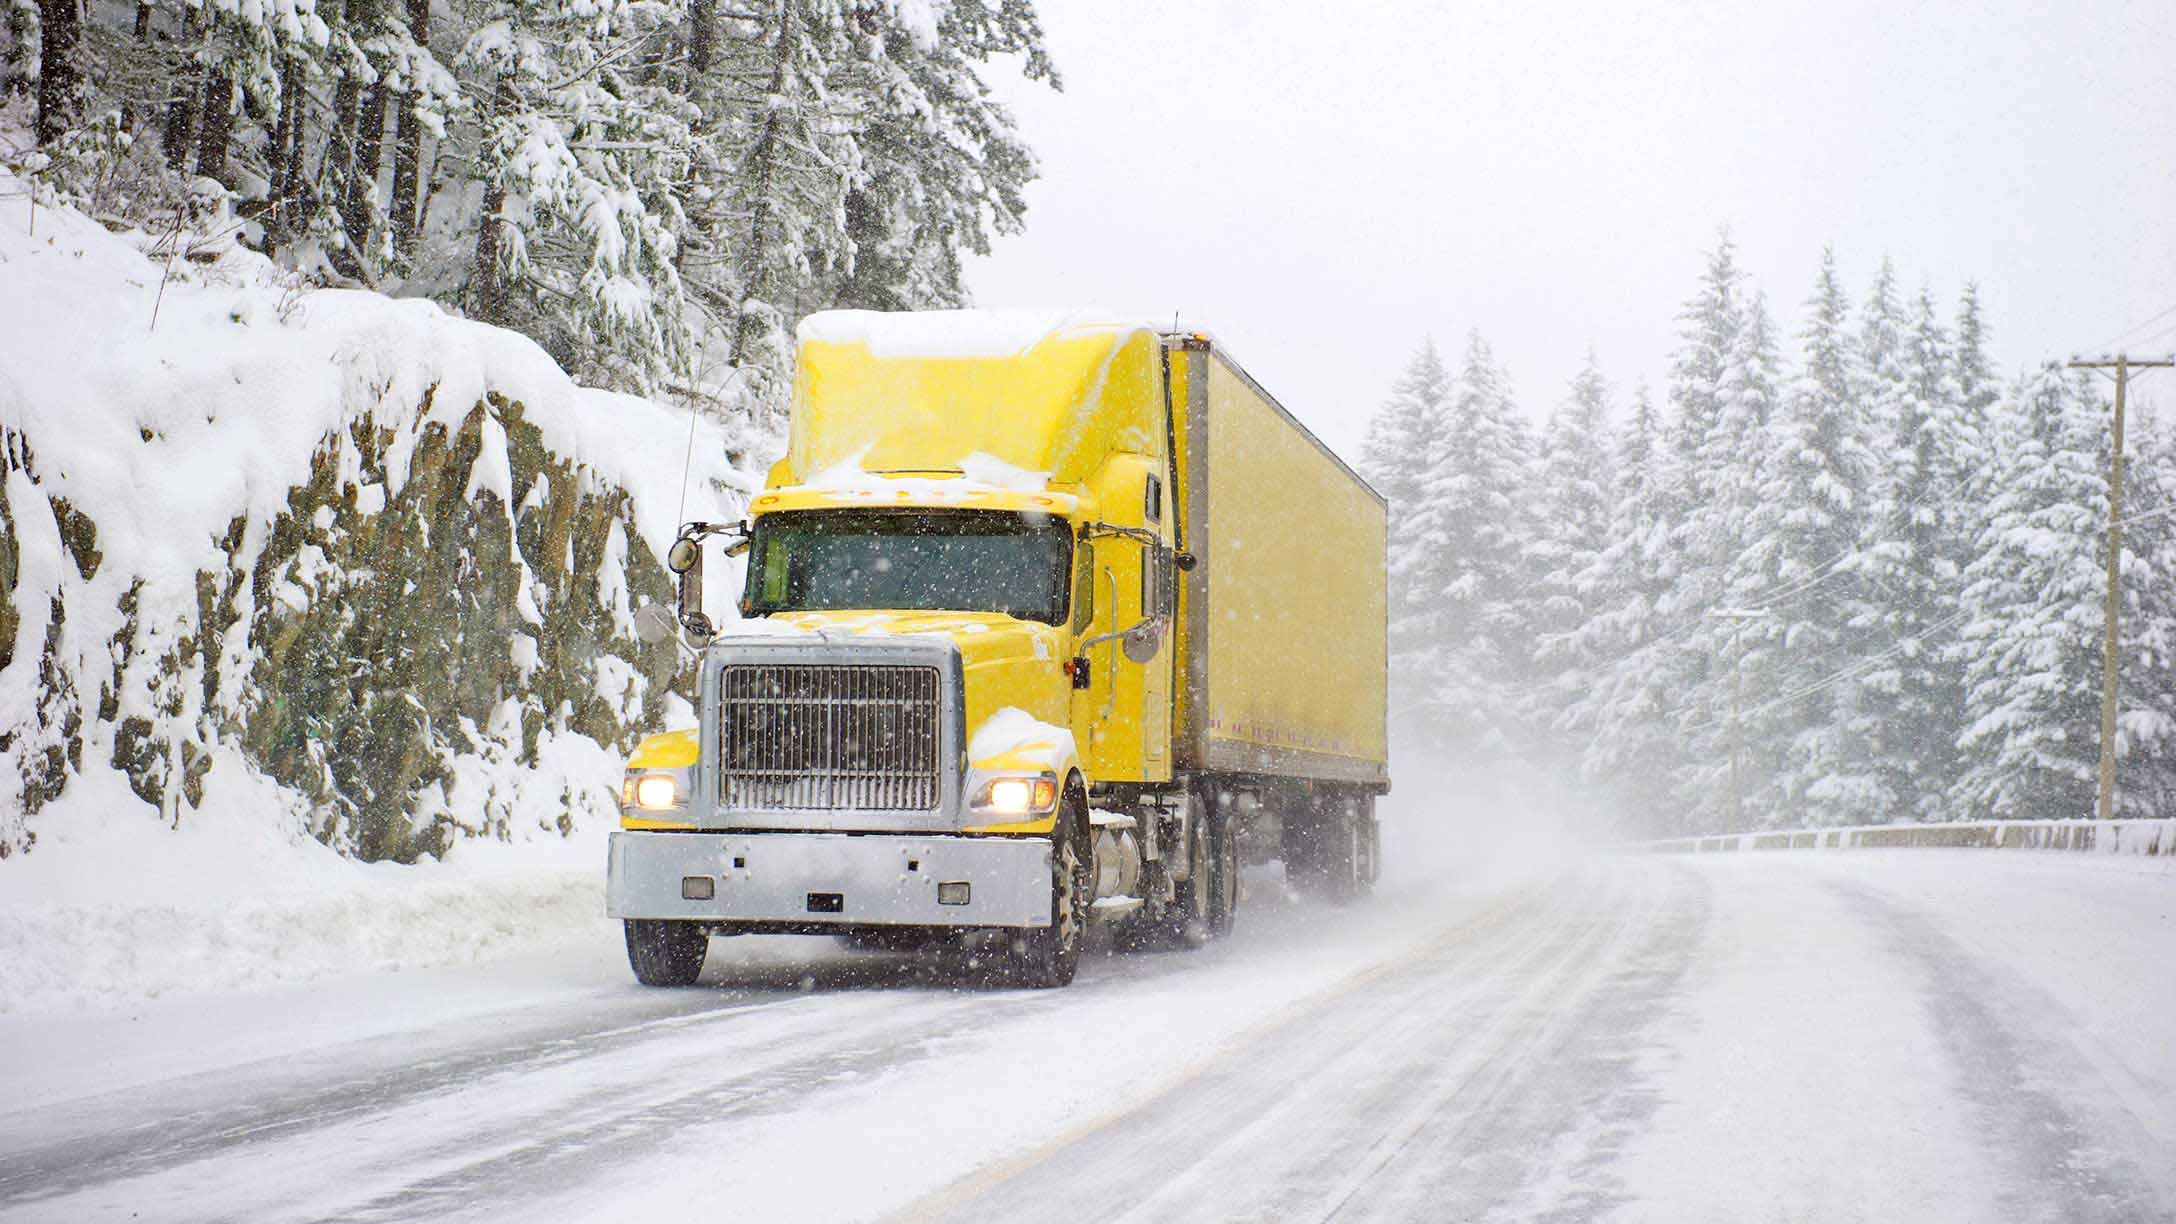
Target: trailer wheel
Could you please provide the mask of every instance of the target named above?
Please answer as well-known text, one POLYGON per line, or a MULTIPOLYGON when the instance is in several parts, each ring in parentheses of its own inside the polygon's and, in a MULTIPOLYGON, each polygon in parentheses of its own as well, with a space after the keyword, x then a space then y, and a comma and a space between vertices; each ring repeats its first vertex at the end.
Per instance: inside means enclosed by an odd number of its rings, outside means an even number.
POLYGON ((1333 802, 1325 811, 1320 833, 1326 893, 1333 902, 1341 904, 1352 901, 1364 892, 1367 869, 1364 828, 1345 804, 1333 802))
POLYGON ((1241 868, 1236 829, 1228 817, 1219 812, 1213 800, 1204 826, 1208 834, 1209 897, 1205 919, 1210 935, 1217 938, 1228 936, 1234 928, 1240 900, 1240 880, 1241 868))
POLYGON ((1355 865, 1349 815, 1343 803, 1329 795, 1290 796, 1280 807, 1281 849, 1288 884, 1298 893, 1312 899, 1341 902, 1349 898, 1355 865))
POLYGON ((680 987, 694 984, 699 977, 707 951, 708 934, 702 925, 695 922, 667 920, 625 920, 624 925, 629 961, 637 980, 647 987, 680 987))
POLYGON ((1360 844, 1365 855, 1363 868, 1358 875, 1358 892, 1362 895, 1371 894, 1382 872, 1380 823, 1373 810, 1374 802, 1372 796, 1358 801, 1357 821, 1361 834, 1360 844))
POLYGON ((1060 809, 1052 843, 1051 868, 1052 921, 1048 926, 1029 930, 1015 943, 1019 972, 1026 985, 1040 989, 1059 988, 1070 984, 1075 975, 1086 928, 1092 867, 1084 831, 1084 801, 1070 791, 1060 809))

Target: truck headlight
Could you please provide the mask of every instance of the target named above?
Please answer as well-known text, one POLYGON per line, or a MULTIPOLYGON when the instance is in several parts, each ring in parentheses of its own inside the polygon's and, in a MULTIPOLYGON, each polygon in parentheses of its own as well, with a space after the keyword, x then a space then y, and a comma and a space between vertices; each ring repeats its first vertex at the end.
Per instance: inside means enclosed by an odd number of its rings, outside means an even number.
POLYGON ((635 788, 636 806, 649 810, 668 809, 678 805, 678 786, 673 778, 662 775, 648 775, 637 780, 635 788))
POLYGON ((1045 774, 1038 776, 1011 776, 995 778, 983 786, 971 805, 978 810, 1009 814, 1044 813, 1054 807, 1057 799, 1057 785, 1054 775, 1045 774))
POLYGON ((648 811, 665 811, 683 807, 691 797, 689 783, 692 779, 683 780, 680 770, 634 770, 629 773, 622 785, 621 800, 624 809, 648 811))

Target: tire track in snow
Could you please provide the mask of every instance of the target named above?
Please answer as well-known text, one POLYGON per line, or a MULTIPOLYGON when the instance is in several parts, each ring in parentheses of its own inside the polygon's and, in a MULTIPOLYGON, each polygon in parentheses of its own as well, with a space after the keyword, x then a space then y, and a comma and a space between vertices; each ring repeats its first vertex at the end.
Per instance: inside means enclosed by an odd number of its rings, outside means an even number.
POLYGON ((1623 1199, 1613 1162, 1620 1147, 1643 1127, 1660 1102, 1639 1064, 1694 962, 1712 913, 1712 889, 1704 878, 1673 863, 1667 893, 1621 924, 1599 970, 1558 1006, 1548 1008, 1524 1058, 1495 1060, 1486 1083, 1457 1099, 1458 1115, 1418 1132, 1371 1176, 1352 1178, 1353 1193, 1332 1217, 1340 1221, 1441 1217, 1447 1210, 1459 1218, 1591 1219, 1623 1199))
POLYGON ((1018 992, 952 962, 859 956, 788 965, 735 966, 746 981, 718 990, 635 995, 643 1018, 627 1024, 584 1011, 532 1032, 430 1060, 329 1079, 304 1073, 268 1086, 263 1067, 210 1074, 159 1086, 161 1096, 182 1098, 239 1075, 234 1104, 172 1110, 145 1107, 141 1093, 125 1092, 12 1120, 29 1139, 16 1152, 0 1148, 0 1214, 31 1209, 55 1220, 121 1214, 100 1204, 149 1204, 145 1218, 270 1218, 308 1220, 402 1220, 437 1217, 486 1203, 536 1199, 643 1153, 676 1128, 726 1125, 804 1106, 812 1090, 882 1074, 933 1056, 991 1026, 1177 972, 1224 954, 1221 944, 1186 956, 1097 956, 1070 992, 1018 992), (252 1170, 317 1171, 284 1187, 258 1188, 252 1170), (188 1209, 209 1200, 222 1204, 214 1211, 188 1209))
MULTIPOLYGON (((301 1075, 268 1090, 260 1076, 277 1068, 243 1068, 192 1076, 149 1094, 135 1089, 6 1120, 10 1146, 0 1153, 0 1211, 246 1152, 271 1160, 279 1145, 374 1122, 458 1094, 529 1082, 563 1068, 638 1052, 679 1036, 698 1035, 741 1059, 740 1074, 752 1078, 770 1072, 766 1046, 734 1048, 732 1027, 774 1008, 818 1004, 866 1006, 909 1027, 930 1013, 971 1005, 972 995, 875 993, 927 979, 926 969, 905 961, 835 961, 791 968, 773 987, 733 985, 721 990, 639 996, 632 1023, 582 1013, 515 1036, 424 1061, 327 1079, 301 1075), (169 1111, 146 1106, 160 1097, 196 1098, 200 1092, 218 1103, 169 1111), (244 1085, 239 1094, 224 1090, 237 1079, 244 1085)), ((493 1118, 487 1132, 468 1131, 479 1139, 522 1127, 493 1118)), ((790 1054, 820 1061, 830 1051, 811 1048, 805 1039, 790 1054)))
MULTIPOLYGON (((2021 1014, 2043 1009, 2015 1006, 2030 988, 1975 956, 1928 917, 1855 880, 1830 879, 1826 886, 1851 901, 1889 941, 1898 959, 1912 966, 1924 983, 1923 1003, 1944 1040, 1941 1044, 1960 1094, 1974 1106, 1987 1134, 1999 1140, 2005 1151, 2000 1199, 2006 1221, 2058 1224, 2152 1224, 2176 1218, 2176 1202, 2166 1198, 2127 1153, 2115 1150, 2101 1139, 2137 1120, 2115 1109, 2090 1118, 2052 1090, 2059 1083, 2071 1102, 2084 1098, 2075 1086, 2097 1082, 2097 1072, 2070 1051, 2065 1034, 2020 1032, 2021 1014)), ((2150 1154, 2153 1140, 2141 1132, 2128 1147, 2150 1154)))
MULTIPOLYGON (((971 1176, 903 1213, 907 1219, 1005 1220, 1031 1217, 1051 1202, 1067 1202, 1069 1218, 1122 1220, 1396 1218, 1441 1217, 1447 1206, 1432 1172, 1444 1162, 1496 1149, 1503 1136, 1471 1125, 1476 1119, 1514 1117, 1516 1100, 1570 1044, 1613 1021, 1637 1031, 1658 1008, 1597 1005, 1612 984, 1643 979, 1642 1000, 1666 996, 1705 914, 1697 881, 1651 871, 1637 879, 1621 873, 1563 882, 1542 897, 1464 925, 1433 952, 1350 979, 1297 1013, 1285 1013, 1241 1036, 1172 1087, 1068 1132, 1017 1161, 971 1176), (1634 963, 1659 945, 1676 950, 1659 971, 1634 963), (1658 927, 1655 913, 1674 906, 1678 916, 1658 927)), ((1540 1147, 1573 1119, 1546 1112, 1530 1124, 1540 1147)), ((1571 1096, 1579 1084, 1557 1077, 1555 1096, 1571 1096)), ((1629 1075, 1628 1055, 1610 1065, 1629 1075)), ((1574 1059, 1584 1070, 1602 1060, 1574 1059)))

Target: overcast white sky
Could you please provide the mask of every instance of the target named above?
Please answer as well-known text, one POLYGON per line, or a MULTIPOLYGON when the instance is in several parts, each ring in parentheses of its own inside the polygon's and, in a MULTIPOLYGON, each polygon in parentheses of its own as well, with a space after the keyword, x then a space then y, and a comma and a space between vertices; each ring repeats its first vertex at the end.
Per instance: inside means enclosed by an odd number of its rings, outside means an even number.
MULTIPOLYGON (((1508 365, 1529 414, 1545 414, 1592 343, 1622 395, 1643 375, 1660 395, 1678 307, 1692 292, 1719 225, 1730 224, 1744 264, 1794 334, 1822 244, 1833 241, 1855 300, 1883 252, 1893 255, 1909 290, 1926 282, 1946 305, 1977 278, 2004 367, 2129 340, 2134 353, 2176 349, 2176 1, 1960 4, 1954 0, 1825 0, 1769 4, 1208 0, 1042 0, 1039 6, 1066 90, 999 81, 1042 165, 1025 232, 969 272, 980 306, 1100 305, 1203 323, 1325 440, 1354 455, 1366 420, 1424 333, 1452 351, 1478 326, 1508 365)), ((2163 373, 2156 399, 2176 405, 2176 374, 2163 373)))

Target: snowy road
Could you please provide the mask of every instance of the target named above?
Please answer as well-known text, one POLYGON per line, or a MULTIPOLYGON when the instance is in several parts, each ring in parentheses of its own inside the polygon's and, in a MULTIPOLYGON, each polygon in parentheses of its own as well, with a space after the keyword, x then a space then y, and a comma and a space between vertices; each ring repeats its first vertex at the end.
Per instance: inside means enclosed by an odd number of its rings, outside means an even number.
POLYGON ((2176 937, 2176 877, 2162 861, 1987 852, 1906 851, 1586 860, 1553 872, 1473 873, 1447 888, 1407 885, 1346 911, 1291 902, 1261 876, 1235 939, 1197 952, 1096 956, 1066 993, 982 988, 912 959, 846 956, 817 941, 718 941, 704 989, 646 993, 627 983, 610 936, 489 968, 358 977, 283 991, 157 1003, 108 1017, 0 1020, 0 1218, 33 1220, 779 1219, 1130 1220, 2176 1220, 2176 986, 2165 958, 2176 937))

